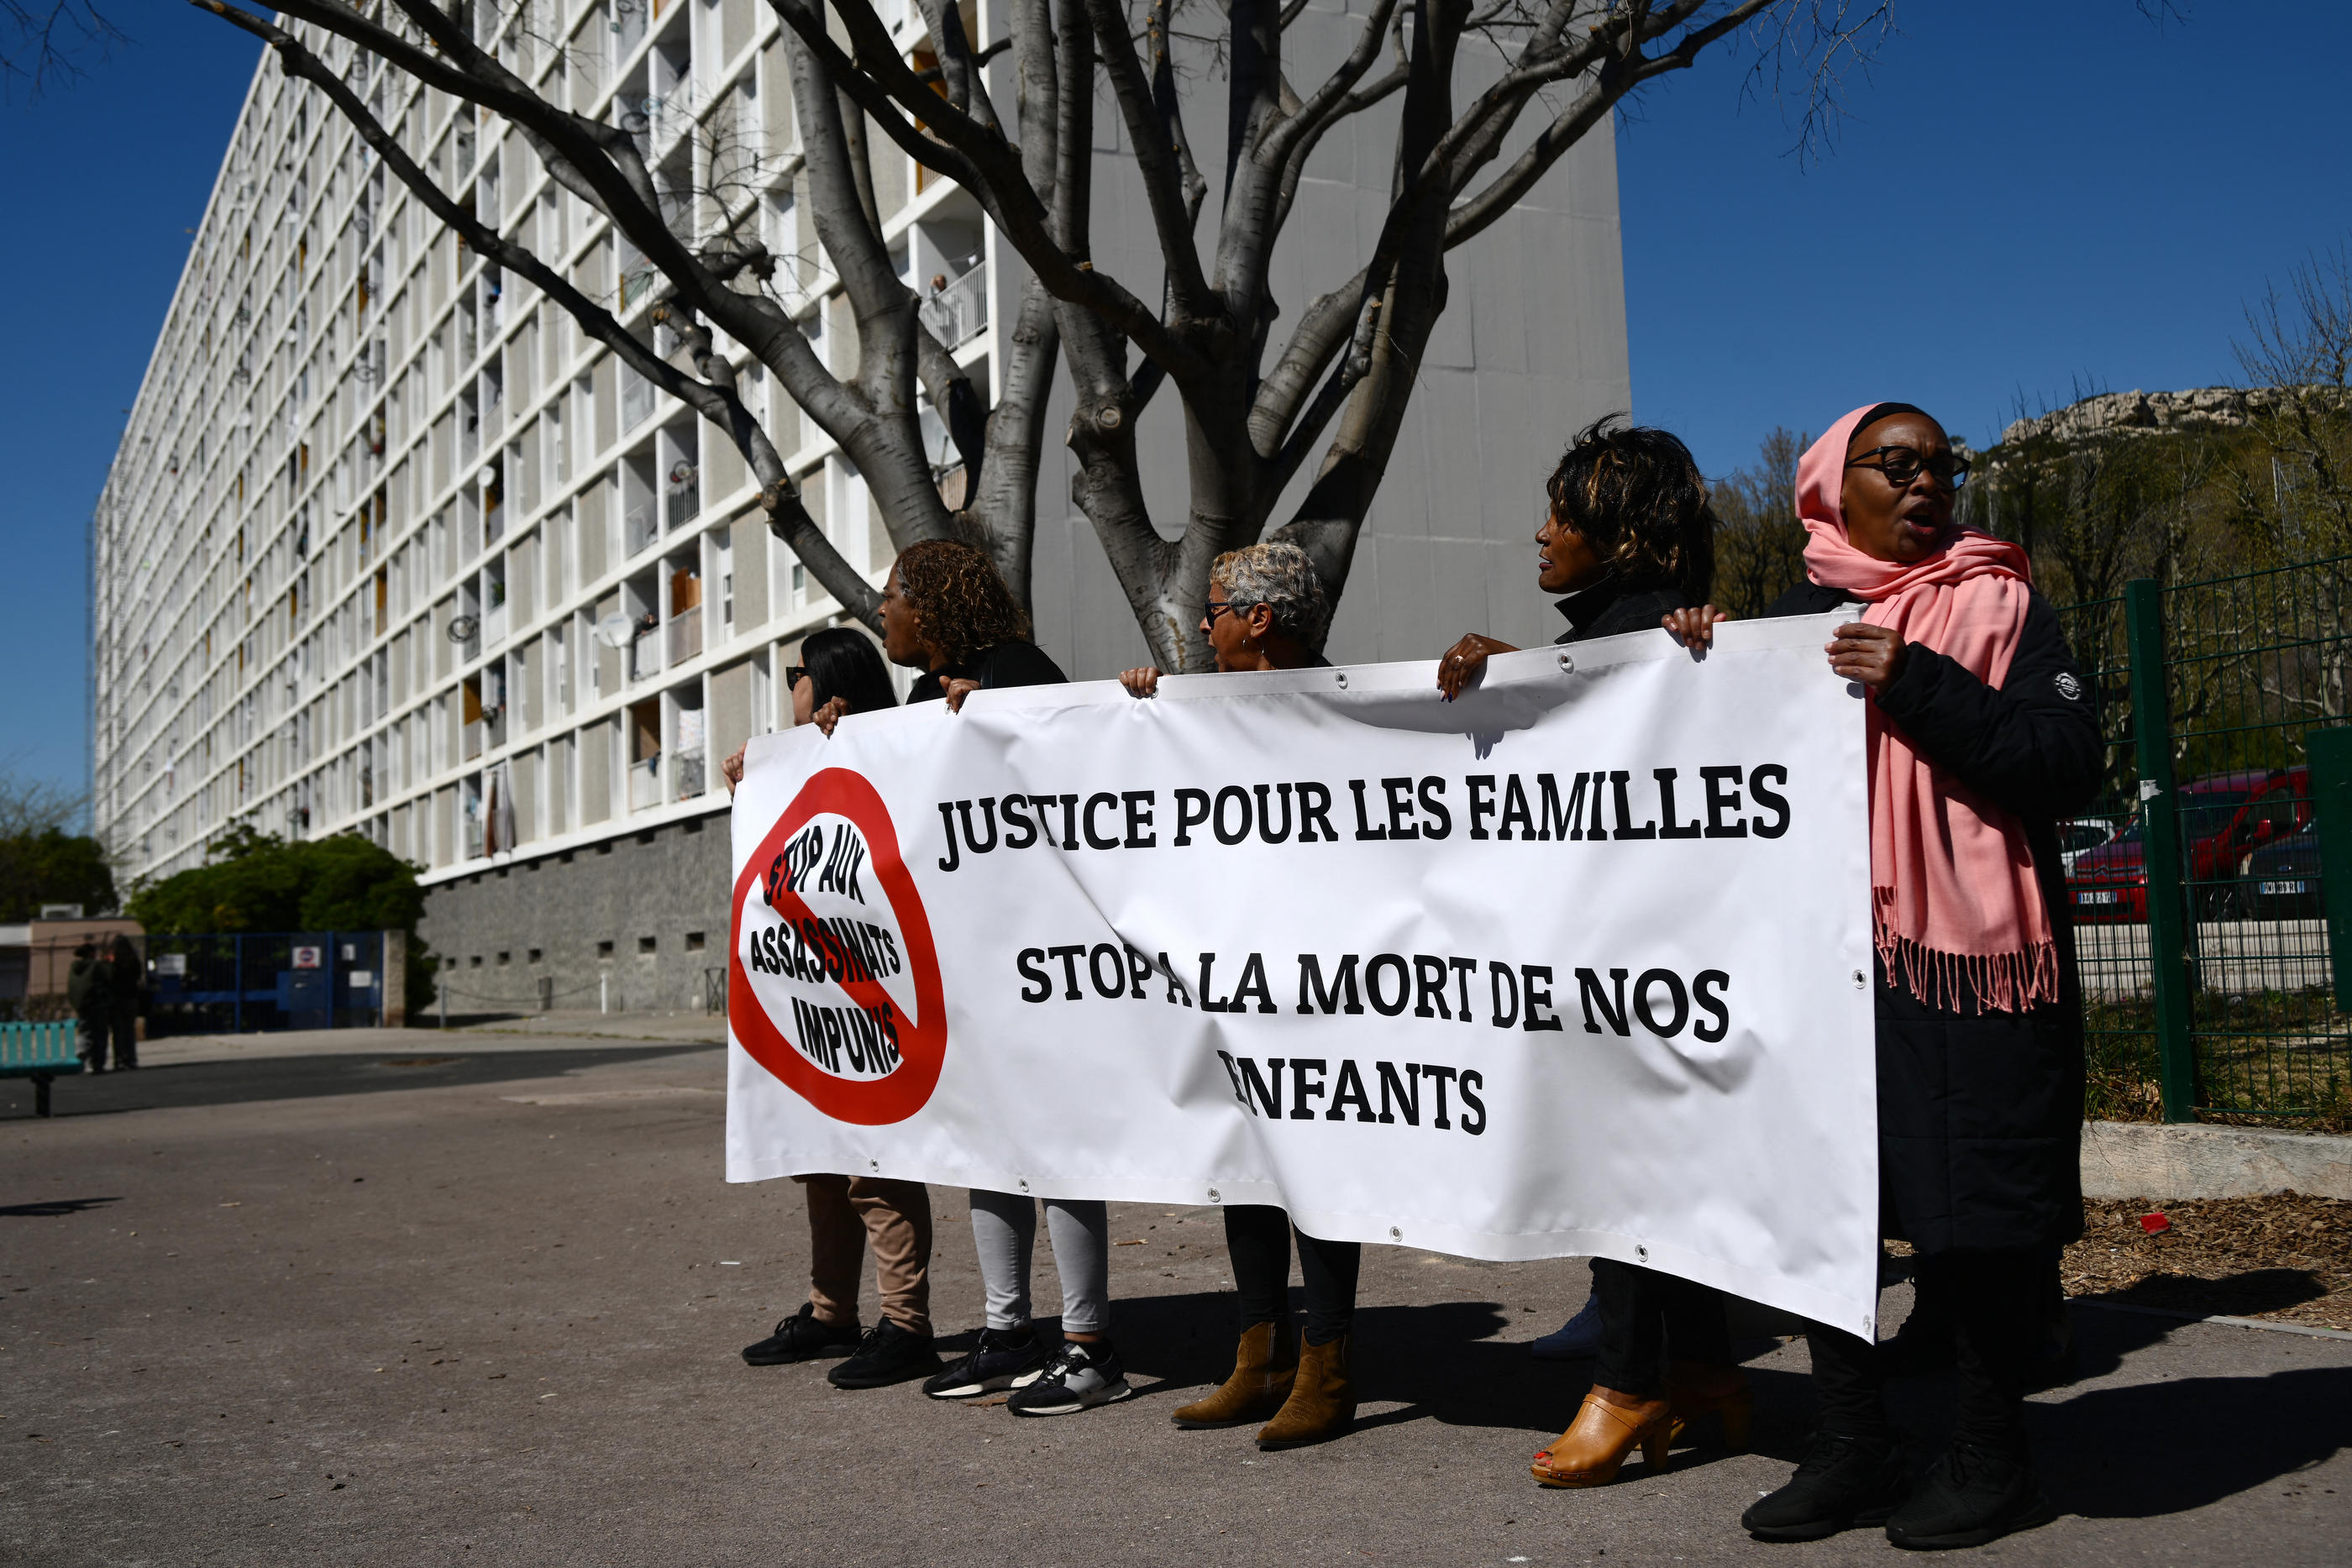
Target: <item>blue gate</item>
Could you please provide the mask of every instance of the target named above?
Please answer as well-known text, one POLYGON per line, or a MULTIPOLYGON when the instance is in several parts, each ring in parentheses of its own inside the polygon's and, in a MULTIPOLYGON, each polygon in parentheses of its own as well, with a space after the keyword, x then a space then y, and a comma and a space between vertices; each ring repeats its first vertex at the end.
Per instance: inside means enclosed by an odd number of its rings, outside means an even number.
POLYGON ((378 1026, 383 1022, 384 935, 382 931, 152 935, 146 938, 150 1035, 244 1032, 378 1026))

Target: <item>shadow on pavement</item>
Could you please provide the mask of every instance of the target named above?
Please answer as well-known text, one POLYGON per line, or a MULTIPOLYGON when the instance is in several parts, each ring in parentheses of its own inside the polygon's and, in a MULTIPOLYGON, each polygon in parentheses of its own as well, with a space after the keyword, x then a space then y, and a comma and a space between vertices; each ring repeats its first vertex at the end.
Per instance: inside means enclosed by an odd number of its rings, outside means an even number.
POLYGON ((119 1202, 122 1199, 118 1196, 79 1199, 58 1199, 0 1207, 0 1218, 58 1218, 119 1202))
POLYGON ((2317 1300, 2327 1293, 2326 1284, 2309 1270, 2289 1268, 2250 1270, 2212 1279, 2168 1273, 2150 1274, 2122 1290, 2074 1298, 2084 1301, 2218 1315, 2252 1316, 2317 1300))
MULTIPOLYGON (((429 1040, 416 1049, 366 1055, 267 1058, 168 1065, 60 1080, 52 1091, 56 1119, 142 1110, 373 1092, 385 1090, 462 1086, 559 1076, 583 1068, 651 1060, 713 1049, 707 1045, 627 1045, 469 1052, 456 1043, 429 1040)), ((33 1097, 29 1084, 9 1080, 0 1093, 0 1115, 32 1119, 33 1097)))
POLYGON ((2032 1430, 2036 1450, 2052 1499, 2069 1511, 2094 1518, 2147 1518, 2191 1511, 2328 1458, 2352 1439, 2352 1366, 2286 1370, 2260 1377, 2192 1377, 2089 1391, 2055 1406, 2038 1406, 2032 1430))

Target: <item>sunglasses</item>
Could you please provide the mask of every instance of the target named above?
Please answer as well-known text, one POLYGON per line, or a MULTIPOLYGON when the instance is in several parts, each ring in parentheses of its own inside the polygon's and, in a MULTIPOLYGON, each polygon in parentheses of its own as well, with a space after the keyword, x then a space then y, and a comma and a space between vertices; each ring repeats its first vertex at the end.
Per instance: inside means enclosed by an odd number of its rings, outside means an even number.
POLYGON ((1947 449, 1927 456, 1906 445, 1883 445, 1850 459, 1846 466, 1876 467, 1897 488, 1910 484, 1924 471, 1933 476, 1941 486, 1955 490, 1964 483, 1970 470, 1970 464, 1947 449))
POLYGON ((1237 606, 1234 603, 1209 600, 1204 602, 1203 621, 1209 628, 1213 629, 1220 616, 1226 613, 1243 614, 1244 611, 1254 606, 1237 606))
POLYGON ((786 685, 788 691, 794 689, 802 680, 809 674, 806 665, 794 664, 786 666, 783 673, 786 685))

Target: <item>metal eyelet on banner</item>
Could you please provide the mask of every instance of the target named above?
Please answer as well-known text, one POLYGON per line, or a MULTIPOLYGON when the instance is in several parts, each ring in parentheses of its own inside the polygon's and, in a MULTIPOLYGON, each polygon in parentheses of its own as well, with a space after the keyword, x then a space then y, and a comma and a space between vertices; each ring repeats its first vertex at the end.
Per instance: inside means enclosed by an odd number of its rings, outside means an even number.
POLYGON ((1022 1192, 1026 1193, 1029 1191, 1029 1185, 1024 1178, 1018 1183, 1019 1187, 1022 1192))
POLYGON ((1217 1188, 1212 1187, 1207 1189, 1207 1197, 1211 1202, 1221 1202, 1221 1196, 1217 1188))
POLYGON ((1391 1226, 1389 1232, 1392 1239, 1401 1240, 1402 1237, 1401 1228, 1391 1226))
POLYGON ((1852 976, 1853 986, 1858 989, 1865 988, 1867 984, 1867 977, 1864 970, 1856 969, 1852 976))
POLYGON ((1573 655, 1563 651, 1558 656, 1559 668, 1564 673, 1573 673, 1576 666, 1573 655))
POLYGON ((878 1173, 878 1161, 869 1159, 869 1168, 878 1173))
POLYGON ((1638 1258, 1646 1263, 1649 1258, 1649 1253, 1646 1245, 1637 1244, 1635 1250, 1638 1258))
POLYGON ((1335 672, 1335 680, 1338 686, 1344 688, 1349 685, 1348 676, 1344 671, 1335 672))

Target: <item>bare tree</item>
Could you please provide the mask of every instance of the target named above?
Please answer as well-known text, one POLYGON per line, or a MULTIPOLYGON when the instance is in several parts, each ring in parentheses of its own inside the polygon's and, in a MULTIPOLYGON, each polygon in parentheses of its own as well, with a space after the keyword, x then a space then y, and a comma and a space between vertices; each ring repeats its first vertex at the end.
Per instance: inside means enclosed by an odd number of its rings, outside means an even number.
POLYGON ((1318 79, 1294 80, 1284 41, 1307 0, 1222 0, 1198 35, 1181 32, 1180 0, 1009 0, 1007 37, 991 44, 969 36, 973 12, 940 0, 915 0, 929 35, 910 50, 865 0, 767 0, 786 31, 793 105, 823 265, 838 278, 856 323, 856 369, 838 375, 814 352, 775 275, 799 262, 771 254, 751 213, 726 201, 681 201, 649 172, 641 134, 557 106, 530 87, 494 24, 496 6, 416 0, 275 0, 281 15, 329 37, 298 36, 226 0, 192 0, 268 43, 287 71, 323 91, 395 175, 469 246, 539 287, 633 369, 722 428, 757 474, 772 526, 840 603, 871 621, 876 597, 809 516, 771 439, 739 396, 730 342, 761 363, 866 477, 895 546, 959 533, 986 545, 1025 603, 1044 415, 1057 354, 1067 361, 1077 407, 1065 436, 1077 460, 1073 500, 1093 524, 1155 659, 1168 669, 1203 668, 1209 653, 1195 629, 1213 558, 1273 531, 1307 548, 1336 600, 1412 395, 1423 351, 1447 302, 1446 254, 1481 235, 1630 95, 1735 37, 1753 38, 1759 68, 1800 71, 1810 127, 1838 76, 1888 24, 1876 0, 1368 0, 1353 47, 1318 79), (445 193, 383 129, 362 88, 378 61, 516 127, 555 180, 605 217, 658 281, 660 340, 642 341, 610 308, 544 263, 513 224, 496 230, 445 193), (999 402, 986 408, 894 269, 875 202, 869 147, 877 136, 971 193, 1030 274, 1001 354, 999 402), (1310 157, 1334 128, 1373 110, 1393 115, 1394 159, 1387 218, 1353 274, 1277 333, 1272 266, 1310 157), (1093 114, 1106 81, 1134 156, 1165 277, 1131 285, 1097 264, 1093 248, 1093 114), (1139 416, 1163 387, 1183 405, 1189 500, 1181 525, 1156 526, 1143 496, 1136 438, 1139 416), (1203 172, 1185 119, 1204 67, 1225 81, 1223 168, 1203 172), (925 455, 924 405, 950 434, 965 478, 952 510, 925 455), (1291 516, 1272 515, 1290 480, 1312 476, 1291 516), (1198 233, 1213 172, 1221 193, 1213 234, 1198 233))
POLYGON ((2340 244, 2292 271, 2285 298, 2273 287, 2248 313, 2249 339, 2236 347, 2248 397, 2248 427, 2260 444, 2252 463, 2241 464, 2235 481, 2242 525, 2274 557, 2295 560, 2352 554, 2352 246, 2340 244))
POLYGON ((1812 437, 1778 426, 1759 444, 1758 463, 1711 483, 1711 498, 1719 521, 1714 602, 1730 615, 1743 619, 1758 617, 1780 593, 1802 580, 1806 530, 1796 516, 1794 497, 1797 465, 1812 437))
POLYGON ((115 47, 130 40, 90 0, 0 0, 0 87, 12 96, 20 89, 35 98, 48 88, 76 80, 85 73, 85 60, 102 59, 115 47))

